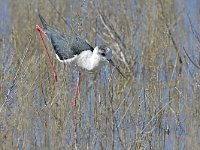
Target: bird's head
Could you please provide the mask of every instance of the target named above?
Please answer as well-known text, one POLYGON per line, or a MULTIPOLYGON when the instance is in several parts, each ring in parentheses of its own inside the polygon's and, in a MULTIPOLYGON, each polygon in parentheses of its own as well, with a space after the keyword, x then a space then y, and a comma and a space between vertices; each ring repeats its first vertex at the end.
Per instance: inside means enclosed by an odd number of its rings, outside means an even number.
POLYGON ((109 62, 114 68, 116 68, 119 73, 125 78, 125 77, 118 67, 117 67, 112 59, 112 50, 108 47, 106 45, 102 45, 100 46, 96 46, 94 49, 94 53, 95 53, 100 56, 101 56, 101 58, 105 61, 109 62))
POLYGON ((100 56, 107 61, 108 60, 112 58, 112 50, 108 47, 104 45, 100 45, 102 46, 96 46, 94 49, 94 53, 95 53, 100 56))

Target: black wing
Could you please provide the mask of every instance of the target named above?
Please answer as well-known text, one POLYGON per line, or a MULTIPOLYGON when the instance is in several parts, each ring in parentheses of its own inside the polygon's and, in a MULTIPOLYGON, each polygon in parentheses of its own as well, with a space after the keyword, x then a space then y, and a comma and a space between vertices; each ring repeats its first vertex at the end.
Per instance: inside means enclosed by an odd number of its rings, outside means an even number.
POLYGON ((61 61, 62 60, 69 59, 73 57, 75 56, 73 55, 79 55, 82 51, 86 50, 90 50, 93 51, 93 47, 91 46, 84 40, 79 37, 75 36, 76 37, 72 36, 65 35, 52 27, 48 25, 44 18, 39 14, 39 17, 44 28, 45 33, 46 31, 47 36, 51 42, 56 54, 57 54, 61 61))
POLYGON ((57 55, 59 56, 60 60, 70 59, 71 58, 75 56, 75 55, 79 55, 82 51, 86 50, 90 50, 93 51, 93 47, 89 45, 86 41, 78 37, 69 36, 57 33, 55 36, 55 34, 51 34, 50 39, 54 49, 57 55))

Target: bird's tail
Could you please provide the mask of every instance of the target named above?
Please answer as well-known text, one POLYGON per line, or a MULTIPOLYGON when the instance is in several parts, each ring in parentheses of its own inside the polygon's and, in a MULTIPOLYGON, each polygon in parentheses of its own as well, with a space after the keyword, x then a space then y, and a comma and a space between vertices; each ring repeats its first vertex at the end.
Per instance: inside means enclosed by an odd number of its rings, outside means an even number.
POLYGON ((44 28, 47 28, 48 25, 44 18, 39 14, 39 17, 42 24, 44 28))

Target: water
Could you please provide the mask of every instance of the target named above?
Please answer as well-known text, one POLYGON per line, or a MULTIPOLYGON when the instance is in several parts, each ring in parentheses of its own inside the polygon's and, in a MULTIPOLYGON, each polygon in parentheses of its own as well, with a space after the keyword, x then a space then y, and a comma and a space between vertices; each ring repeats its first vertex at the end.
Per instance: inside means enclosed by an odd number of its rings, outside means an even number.
MULTIPOLYGON (((70 149, 74 147, 75 135, 74 128, 76 127, 76 136, 78 149, 84 148, 91 149, 131 149, 142 146, 147 149, 151 148, 160 149, 183 149, 188 146, 188 139, 193 139, 189 136, 195 136, 198 142, 199 134, 191 133, 191 128, 196 125, 197 118, 191 118, 194 105, 195 95, 198 99, 199 94, 193 95, 194 88, 198 88, 193 85, 195 80, 194 75, 198 76, 199 71, 185 56, 182 47, 183 45, 194 60, 198 60, 199 51, 197 50, 199 43, 191 30, 191 26, 188 20, 188 12, 195 30, 199 33, 199 21, 198 17, 199 3, 197 0, 185 1, 178 1, 177 11, 183 11, 183 24, 189 37, 187 43, 185 37, 181 37, 176 33, 181 30, 181 22, 174 27, 173 33, 180 49, 182 58, 185 62, 181 76, 176 69, 166 69, 170 65, 165 61, 165 56, 160 57, 156 57, 156 65, 152 67, 145 60, 143 48, 140 44, 142 35, 148 32, 141 27, 134 43, 134 47, 135 53, 138 57, 134 69, 134 76, 128 82, 120 78, 116 77, 116 70, 112 75, 112 69, 108 67, 103 68, 99 74, 95 75, 83 73, 81 86, 79 91, 78 104, 76 114, 71 108, 71 100, 76 82, 78 73, 70 68, 65 74, 66 69, 55 63, 58 69, 62 70, 64 73, 59 73, 60 77, 64 76, 64 80, 60 79, 58 84, 52 82, 44 67, 40 73, 39 81, 34 84, 31 75, 25 74, 25 79, 18 78, 14 92, 17 96, 19 93, 18 99, 13 98, 9 101, 10 107, 6 117, 8 124, 6 127, 1 116, 0 121, 2 125, 0 132, 5 135, 3 129, 11 127, 7 132, 12 133, 14 138, 18 140, 17 148, 22 149, 46 149, 44 148, 54 149, 59 147, 62 149, 70 149), (20 93, 20 87, 30 87, 29 84, 33 84, 33 90, 33 95, 25 92, 26 96, 22 94, 26 89, 20 93), (185 101, 188 96, 192 100, 185 101), (183 10, 183 6, 188 6, 183 10), (179 82, 174 85, 173 82, 179 82)), ((14 61, 9 56, 13 55, 10 37, 12 24, 11 19, 10 8, 10 2, 6 0, 0 1, 0 36, 4 41, 1 47, 5 50, 0 52, 2 66, 1 71, 13 75, 12 70, 17 70, 10 61, 14 61)), ((82 14, 79 12, 81 18, 76 18, 78 1, 71 1, 71 5, 74 10, 67 18, 71 24, 74 17, 78 23, 74 26, 77 30, 80 29, 88 18, 90 6, 88 1, 85 0, 81 2, 82 14)), ((38 65, 34 71, 39 70, 45 62, 41 60, 34 64, 26 60, 26 66, 29 62, 31 66, 38 65)), ((176 53, 173 51, 170 56, 172 65, 176 65, 176 53)), ((132 15, 130 9, 136 9, 134 1, 131 1, 127 15, 132 15)), ((98 23, 97 32, 103 32, 99 18, 97 18, 98 23)), ((101 38, 95 36, 95 43, 100 44, 104 42, 101 38)), ((76 31, 86 37, 88 33, 80 31, 76 31)), ((34 53, 36 48, 34 50, 29 58, 35 57, 34 53)), ((15 143, 13 138, 8 140, 8 142, 15 143)), ((143 39, 147 43, 148 37, 143 39)), ((166 48, 166 53, 171 50, 166 48)), ((110 11, 113 5, 109 5, 110 11)), ((144 14, 149 10, 143 10, 144 14)), ((120 1, 118 5, 120 8, 120 1)), ((15 95, 10 96, 15 97, 15 95)))

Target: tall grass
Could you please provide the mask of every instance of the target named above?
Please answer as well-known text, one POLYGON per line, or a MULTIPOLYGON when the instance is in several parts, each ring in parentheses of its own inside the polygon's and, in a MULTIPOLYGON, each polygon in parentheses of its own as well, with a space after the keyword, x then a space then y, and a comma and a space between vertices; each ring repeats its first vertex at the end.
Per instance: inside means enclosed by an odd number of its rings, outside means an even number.
POLYGON ((193 13, 199 9, 199 5, 191 6, 188 1, 172 0, 156 0, 149 2, 142 0, 135 1, 127 0, 111 1, 103 0, 94 2, 88 1, 43 1, 17 0, 8 2, 10 10, 7 16, 10 21, 3 22, 10 28, 7 34, 2 34, 0 38, 0 60, 1 64, 0 73, 0 149, 198 149, 200 136, 199 129, 199 105, 200 94, 199 53, 199 19, 199 13, 193 13), (122 77, 110 66, 104 68, 99 72, 91 74, 82 70, 81 83, 75 112, 72 108, 71 103, 77 79, 78 69, 61 64, 56 60, 52 47, 48 44, 58 76, 58 82, 54 81, 49 64, 42 47, 39 36, 35 30, 35 25, 40 24, 38 13, 43 15, 49 24, 70 35, 78 35, 86 39, 93 46, 104 43, 113 49, 114 59, 127 78, 122 77))

